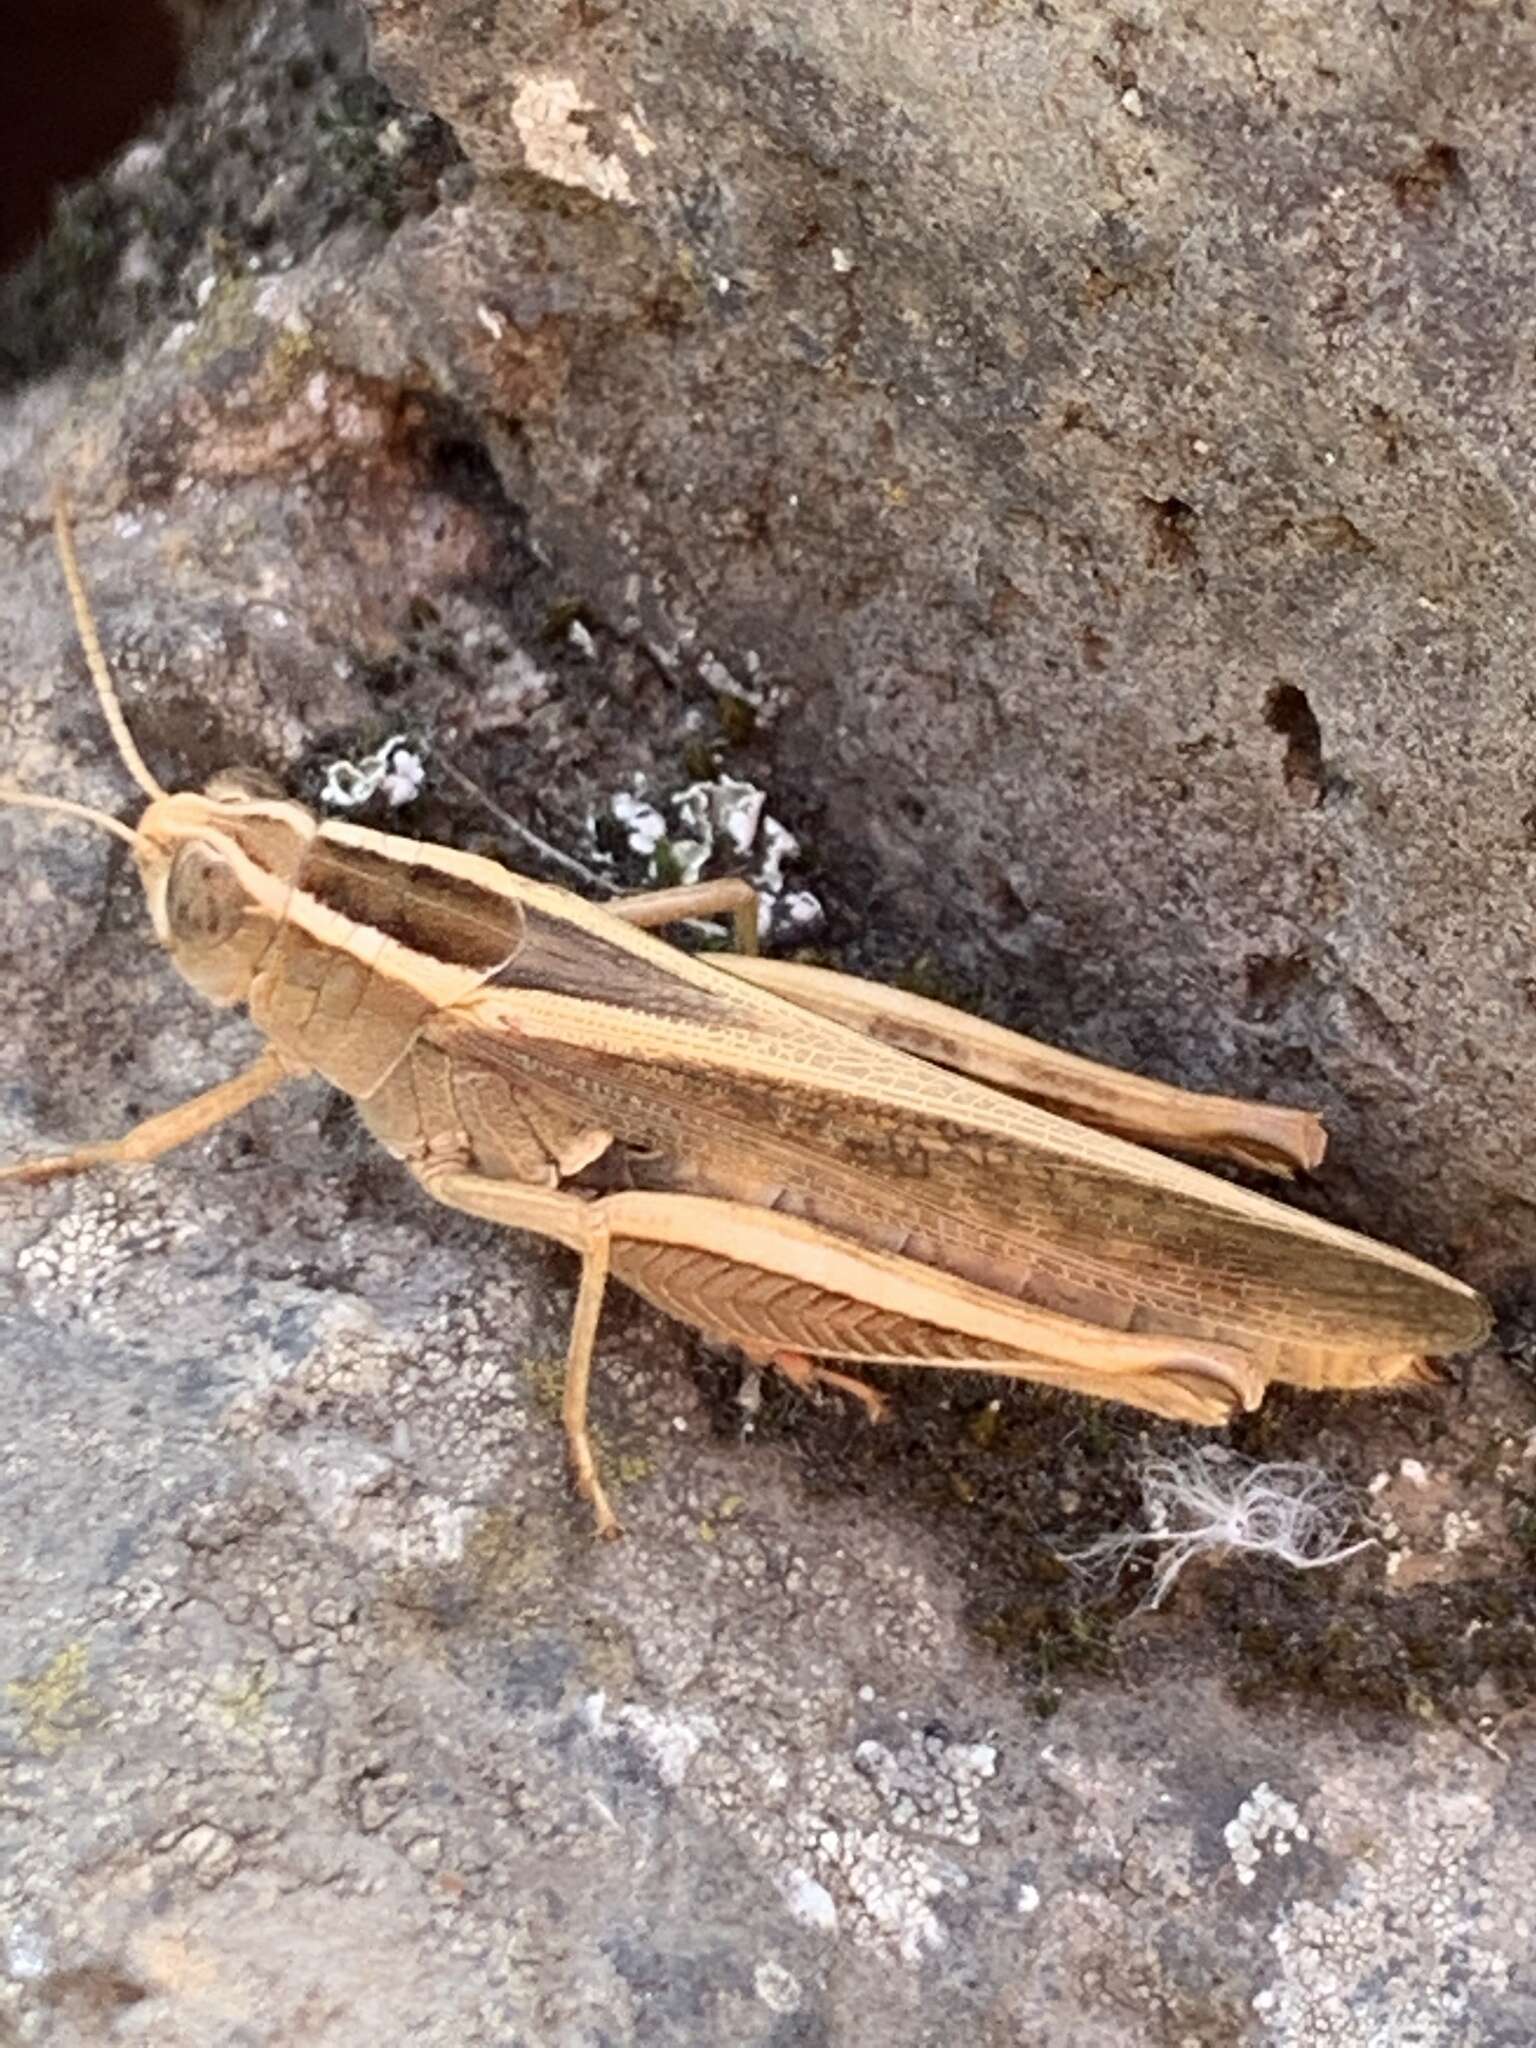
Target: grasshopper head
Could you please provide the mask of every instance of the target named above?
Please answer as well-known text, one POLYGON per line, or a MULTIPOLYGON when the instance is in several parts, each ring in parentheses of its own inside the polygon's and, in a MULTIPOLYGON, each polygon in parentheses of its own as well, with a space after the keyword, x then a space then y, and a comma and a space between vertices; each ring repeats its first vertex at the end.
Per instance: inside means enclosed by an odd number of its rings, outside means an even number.
POLYGON ((0 790, 0 803, 69 815, 97 824, 131 844, 157 934, 186 979, 213 1002, 226 1006, 243 1000, 281 921, 310 841, 318 828, 314 819, 256 771, 232 770, 216 777, 203 792, 167 793, 149 771, 129 731, 100 645, 76 560, 66 504, 61 494, 55 505, 55 534, 78 629, 97 695, 123 763, 150 801, 134 829, 105 812, 61 798, 0 790))
POLYGON ((134 854, 157 935, 184 977, 214 1004, 230 1005, 246 999, 255 974, 280 925, 316 824, 302 806, 263 794, 242 770, 217 777, 203 793, 159 794, 145 810, 134 833, 134 854))

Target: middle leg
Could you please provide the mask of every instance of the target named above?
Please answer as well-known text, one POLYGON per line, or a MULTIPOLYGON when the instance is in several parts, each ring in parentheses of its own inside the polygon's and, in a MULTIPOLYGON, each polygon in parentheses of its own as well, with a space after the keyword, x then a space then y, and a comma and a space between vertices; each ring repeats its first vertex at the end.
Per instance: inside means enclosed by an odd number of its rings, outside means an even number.
POLYGON ((486 1220, 553 1239, 576 1251, 582 1259, 579 1293, 568 1340, 562 1414, 570 1463, 578 1492, 592 1504, 599 1537, 616 1538, 622 1530, 601 1482, 588 1425, 588 1403, 593 1351, 610 1268, 611 1242, 600 1204, 572 1194, 493 1179, 466 1170, 457 1162, 424 1162, 412 1168, 424 1188, 443 1204, 486 1220))
POLYGON ((863 1380, 825 1366, 802 1351, 789 1349, 763 1350, 750 1346, 738 1346, 754 1364, 774 1369, 803 1395, 814 1398, 817 1386, 828 1385, 864 1405, 869 1422, 879 1423, 888 1417, 889 1405, 884 1395, 863 1380))

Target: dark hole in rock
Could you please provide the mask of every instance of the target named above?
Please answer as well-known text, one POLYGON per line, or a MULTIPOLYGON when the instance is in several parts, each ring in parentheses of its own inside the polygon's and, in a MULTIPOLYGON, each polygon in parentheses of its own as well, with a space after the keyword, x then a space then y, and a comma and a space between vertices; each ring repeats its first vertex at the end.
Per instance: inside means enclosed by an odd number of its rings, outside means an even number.
POLYGON ((93 1963, 51 1973, 43 1979, 39 1987, 45 2004, 79 2021, 107 2020, 114 2014, 151 1997, 150 1988, 110 1964, 93 1963))
POLYGON ((1284 955, 1253 955, 1245 962, 1245 970, 1248 1004, 1252 1012, 1261 1019, 1271 1020, 1283 1009, 1288 999, 1305 984, 1311 973, 1311 962, 1306 953, 1301 952, 1284 955))
POLYGON ((1324 771, 1321 729, 1304 690, 1292 684, 1279 684, 1269 692, 1264 713, 1267 724, 1286 741, 1283 770, 1287 792, 1295 803, 1311 807, 1320 805, 1324 794, 1324 771))
POLYGON ((1199 551, 1194 535, 1198 514, 1192 505, 1175 495, 1170 495, 1160 500, 1145 499, 1151 525, 1150 559, 1181 568, 1195 567, 1199 561, 1199 551))
POLYGON ((1447 190, 1465 184, 1465 176, 1459 151, 1449 144, 1437 142, 1428 146, 1417 161, 1393 174, 1391 183, 1398 205, 1406 214, 1428 215, 1435 211, 1447 190))

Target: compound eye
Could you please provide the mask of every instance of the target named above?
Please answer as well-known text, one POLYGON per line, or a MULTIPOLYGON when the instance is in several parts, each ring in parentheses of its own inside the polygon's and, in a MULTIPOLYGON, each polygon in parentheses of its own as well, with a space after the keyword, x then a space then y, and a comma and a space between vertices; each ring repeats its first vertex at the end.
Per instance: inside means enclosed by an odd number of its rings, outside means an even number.
POLYGON ((237 765, 216 773, 205 786, 204 793, 216 801, 282 800, 285 794, 281 784, 264 770, 244 765, 237 765))
POLYGON ((211 845, 193 840, 182 844, 173 858, 166 884, 166 920, 173 940, 201 949, 217 947, 231 938, 240 927, 246 908, 245 891, 229 862, 211 845))

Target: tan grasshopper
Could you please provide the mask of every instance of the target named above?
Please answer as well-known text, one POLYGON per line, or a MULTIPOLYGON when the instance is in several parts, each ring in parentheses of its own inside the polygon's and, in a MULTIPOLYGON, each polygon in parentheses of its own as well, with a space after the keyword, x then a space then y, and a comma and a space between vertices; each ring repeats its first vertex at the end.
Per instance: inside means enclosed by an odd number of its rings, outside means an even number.
POLYGON ((585 1417, 594 1340, 608 1278, 806 1387, 829 1381, 881 1412, 878 1393, 825 1360, 981 1370, 1123 1401, 1169 1418, 1214 1425, 1257 1403, 1271 1378, 1314 1387, 1376 1387, 1428 1376, 1427 1357, 1474 1346, 1489 1324, 1473 1290, 1412 1257, 1144 1148, 1159 1145, 1286 1172, 1318 1163, 1324 1133, 1309 1113, 1180 1091, 1053 1050, 939 1004, 827 970, 758 958, 753 890, 733 879, 597 905, 469 854, 316 817, 242 771, 217 777, 201 792, 168 793, 152 778, 128 729, 92 622, 62 501, 56 538, 88 666, 123 763, 150 800, 134 827, 64 799, 15 794, 2 800, 90 819, 131 844, 157 935, 186 979, 217 1005, 244 1004, 268 1047, 246 1071, 116 1139, 11 1166, 2 1177, 30 1180, 158 1158, 298 1075, 317 1072, 353 1098, 366 1125, 434 1197, 458 1210, 559 1241, 582 1260, 566 1368, 564 1420, 575 1477, 605 1535, 618 1529, 595 1465, 585 1417), (733 912, 742 955, 698 957, 671 948, 647 929, 688 915, 733 912))

